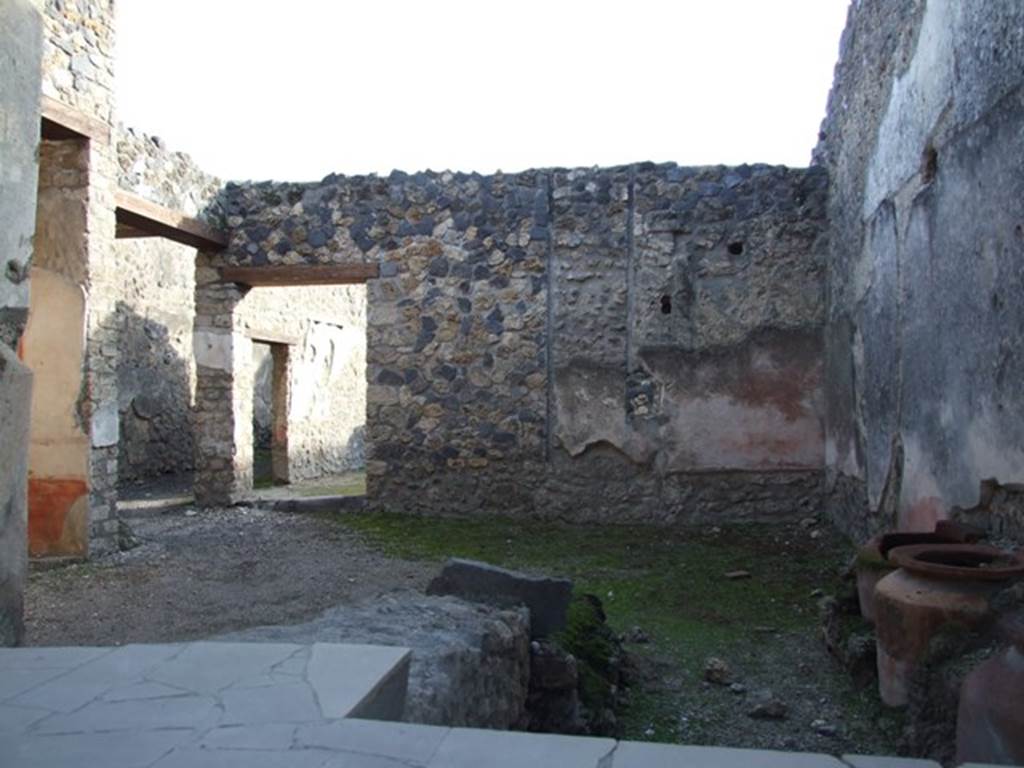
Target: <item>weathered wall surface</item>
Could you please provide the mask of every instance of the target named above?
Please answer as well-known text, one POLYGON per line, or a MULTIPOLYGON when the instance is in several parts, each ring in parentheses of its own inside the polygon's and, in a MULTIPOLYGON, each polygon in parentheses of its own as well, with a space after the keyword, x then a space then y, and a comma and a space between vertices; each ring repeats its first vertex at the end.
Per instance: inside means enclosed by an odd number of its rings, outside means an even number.
POLYGON ((113 123, 114 99, 114 0, 39 0, 44 8, 43 67, 42 93, 106 123, 113 123))
MULTIPOLYGON (((142 482, 162 475, 187 473, 193 469, 194 451, 191 409, 196 386, 192 342, 195 295, 195 249, 160 238, 116 240, 113 254, 119 268, 118 305, 119 322, 118 401, 121 429, 118 451, 120 484, 142 482)), ((193 217, 205 214, 222 185, 219 180, 198 168, 188 155, 168 150, 161 140, 119 125, 116 131, 117 183, 120 188, 193 217)))
POLYGON ((27 571, 27 491, 29 414, 32 397, 32 375, 7 346, 0 343, 0 646, 16 645, 21 642, 24 632, 24 587, 27 571))
POLYGON ((29 551, 34 555, 84 555, 89 548, 90 432, 83 399, 87 388, 85 372, 88 274, 88 244, 87 240, 89 153, 86 142, 69 140, 41 142, 37 218, 30 278, 31 313, 21 344, 22 358, 35 375, 29 460, 29 551))
POLYGON ((1024 6, 1014 0, 980 3, 865 0, 852 6, 818 153, 831 174, 831 240, 827 337, 827 449, 832 517, 859 536, 897 521, 902 527, 924 529, 956 508, 978 503, 980 481, 992 477, 1004 484, 1024 481, 1024 423, 1020 419, 1024 362, 1016 352, 1022 344, 1024 272, 1024 91, 1024 6))
MULTIPOLYGON (((117 292, 120 330, 118 377, 120 422, 119 469, 121 482, 136 482, 189 471, 194 467, 194 433, 191 410, 195 395, 196 373, 193 349, 196 250, 158 238, 117 240, 113 252, 122 279, 117 292)), ((313 286, 301 288, 260 288, 249 291, 237 307, 240 330, 252 340, 290 338, 288 422, 289 476, 292 481, 324 476, 363 465, 362 435, 365 413, 365 288, 361 286, 313 286)), ((222 181, 200 170, 188 155, 169 150, 161 140, 121 126, 116 132, 119 188, 188 215, 216 219, 222 181)), ((226 399, 220 407, 231 408, 226 399)))
MULTIPOLYGON (((39 221, 43 222, 46 256, 39 252, 40 260, 51 262, 40 267, 73 283, 87 295, 84 322, 85 345, 80 385, 71 397, 77 398, 76 417, 83 433, 88 436, 86 482, 88 502, 84 525, 97 550, 110 546, 115 531, 118 423, 116 382, 117 332, 116 292, 117 270, 111 255, 115 232, 113 188, 115 176, 113 150, 102 127, 93 140, 81 142, 73 167, 65 167, 65 178, 47 178, 48 169, 42 171, 39 185, 49 189, 47 200, 40 204, 39 221), (67 222, 55 221, 52 216, 67 212, 67 222)), ((43 93, 102 125, 110 123, 113 105, 113 0, 38 0, 43 13, 41 88, 43 93)), ((35 502, 50 505, 54 497, 35 493, 30 483, 30 510, 35 502)), ((65 552, 52 540, 53 554, 83 554, 77 546, 65 552)), ((59 169, 61 150, 51 145, 43 154, 50 152, 59 169)), ((36 307, 34 300, 29 314, 47 314, 47 307, 36 307)), ((70 487, 55 496, 70 500, 70 487)), ((31 108, 32 119, 38 121, 38 109, 31 108)), ((38 374, 34 386, 41 386, 38 374)))
POLYGON ((368 468, 371 502, 413 512, 471 513, 482 510, 613 520, 673 520, 728 511, 737 516, 795 512, 817 500, 823 457, 821 410, 825 175, 819 171, 760 167, 690 169, 649 164, 602 170, 536 171, 491 177, 448 173, 324 179, 320 184, 228 186, 224 207, 233 232, 229 260, 253 265, 369 261, 380 263, 381 277, 368 283, 368 468))
POLYGON ((16 347, 27 317, 29 302, 27 275, 35 222, 35 206, 37 183, 37 150, 40 128, 36 105, 39 99, 42 20, 33 3, 28 0, 13 0, 4 4, 0 11, 0 106, 4 119, 4 129, 0 131, 0 272, 0 344, 16 347))
POLYGON ((195 249, 158 238, 116 240, 114 251, 122 278, 117 305, 119 316, 118 402, 120 426, 118 453, 119 480, 121 484, 147 480, 163 474, 181 474, 191 470, 193 462, 193 435, 190 412, 195 387, 195 369, 192 352, 195 281, 195 249))
POLYGON ((39 100, 42 21, 35 5, 27 0, 9 0, 0 9, 0 109, 4 124, 0 134, 0 646, 19 644, 24 632, 23 597, 27 566, 27 469, 29 414, 32 394, 32 375, 18 360, 14 351, 23 332, 29 305, 27 274, 35 225, 37 176, 36 148, 39 140, 39 124, 35 106, 39 100))
POLYGON ((199 218, 216 218, 217 198, 224 184, 221 180, 201 170, 188 154, 169 149, 161 139, 119 124, 116 130, 116 149, 118 168, 118 185, 122 189, 186 215, 199 218))

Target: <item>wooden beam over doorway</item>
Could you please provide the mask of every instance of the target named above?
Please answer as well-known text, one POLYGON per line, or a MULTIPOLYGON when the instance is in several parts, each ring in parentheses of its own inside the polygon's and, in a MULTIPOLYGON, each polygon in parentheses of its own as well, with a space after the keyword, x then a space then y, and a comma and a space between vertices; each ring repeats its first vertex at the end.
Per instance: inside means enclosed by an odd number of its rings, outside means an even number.
POLYGON ((267 344, 280 344, 290 346, 294 346, 300 344, 302 340, 301 336, 284 332, 262 328, 254 328, 250 327, 245 330, 244 335, 255 342, 267 344))
POLYGON ((104 143, 110 143, 111 129, 107 123, 64 104, 50 97, 42 96, 40 101, 41 135, 43 139, 57 140, 76 139, 87 139, 104 143))
POLYGON ((115 193, 117 229, 117 237, 163 237, 201 250, 219 252, 227 247, 229 240, 226 234, 199 220, 151 202, 126 191, 121 190, 115 193))
POLYGON ((224 281, 237 283, 251 287, 268 287, 359 284, 379 277, 379 265, 375 263, 341 263, 325 265, 316 264, 246 267, 233 266, 220 268, 220 274, 224 281))

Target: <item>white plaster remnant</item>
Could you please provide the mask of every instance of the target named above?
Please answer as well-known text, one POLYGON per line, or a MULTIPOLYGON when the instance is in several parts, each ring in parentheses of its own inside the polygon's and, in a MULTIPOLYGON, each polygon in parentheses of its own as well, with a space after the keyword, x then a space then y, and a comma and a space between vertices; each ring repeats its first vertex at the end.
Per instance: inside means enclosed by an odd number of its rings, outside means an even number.
POLYGON ((919 171, 922 153, 953 98, 957 62, 951 54, 962 17, 962 6, 959 0, 929 0, 925 13, 913 58, 905 73, 894 82, 885 114, 879 128, 876 152, 867 171, 862 216, 866 221, 882 202, 919 171))
POLYGON ((116 445, 119 439, 119 413, 117 399, 101 402, 92 413, 91 438, 93 447, 100 448, 116 445))
MULTIPOLYGON (((1024 482, 1024 452, 1017 446, 1007 445, 1004 436, 1006 432, 997 418, 991 404, 986 402, 980 409, 980 416, 972 419, 967 429, 966 452, 972 476, 978 478, 996 478, 1002 483, 1024 482)), ((960 506, 968 506, 972 501, 967 499, 960 506)))
POLYGON ((194 353, 197 365, 213 369, 229 372, 233 370, 232 359, 232 333, 218 332, 205 331, 195 331, 193 335, 194 353))

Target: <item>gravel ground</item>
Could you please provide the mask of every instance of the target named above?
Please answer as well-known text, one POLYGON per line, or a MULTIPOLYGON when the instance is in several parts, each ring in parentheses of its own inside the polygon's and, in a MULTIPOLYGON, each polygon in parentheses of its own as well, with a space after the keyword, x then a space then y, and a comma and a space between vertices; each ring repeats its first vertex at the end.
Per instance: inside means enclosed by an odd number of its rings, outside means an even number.
POLYGON ((400 560, 382 554, 365 545, 345 529, 322 517, 237 508, 207 511, 189 516, 180 508, 128 521, 143 544, 134 549, 75 565, 32 571, 26 591, 27 645, 108 645, 138 642, 166 642, 195 639, 266 624, 287 624, 308 620, 331 606, 359 601, 397 588, 422 590, 437 569, 434 565, 400 560))

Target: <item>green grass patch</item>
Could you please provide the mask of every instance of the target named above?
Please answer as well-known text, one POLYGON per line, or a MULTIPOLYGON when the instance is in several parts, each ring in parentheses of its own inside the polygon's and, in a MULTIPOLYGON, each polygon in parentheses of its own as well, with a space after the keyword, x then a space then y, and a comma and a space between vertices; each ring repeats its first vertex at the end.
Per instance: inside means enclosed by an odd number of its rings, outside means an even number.
MULTIPOLYGON (((669 529, 641 526, 586 526, 504 518, 440 519, 387 514, 368 514, 339 517, 339 521, 388 554, 405 559, 441 561, 450 556, 477 559, 507 567, 573 578, 577 593, 592 593, 601 599, 611 627, 618 633, 638 625, 653 638, 649 646, 634 646, 631 651, 670 661, 672 673, 695 685, 708 655, 726 655, 756 664, 757 649, 770 631, 813 631, 819 619, 813 589, 834 590, 838 585, 838 565, 846 559, 850 550, 838 540, 813 542, 780 526, 738 525, 714 529, 669 529), (749 579, 728 579, 724 574, 737 570, 750 571, 749 579)), ((669 692, 636 693, 623 719, 627 737, 674 741, 677 727, 678 704, 669 692)))

